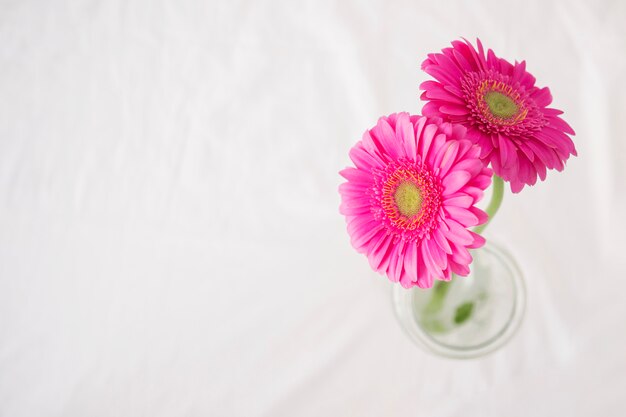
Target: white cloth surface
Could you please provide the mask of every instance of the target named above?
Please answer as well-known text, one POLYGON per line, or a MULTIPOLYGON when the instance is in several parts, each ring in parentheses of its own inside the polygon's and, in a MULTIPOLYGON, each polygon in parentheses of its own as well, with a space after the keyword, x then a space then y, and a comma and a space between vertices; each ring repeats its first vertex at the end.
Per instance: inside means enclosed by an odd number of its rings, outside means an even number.
POLYGON ((0 3, 0 417, 66 416, 463 416, 626 416, 626 337, 625 328, 626 141, 622 122, 626 113, 626 1, 405 2, 117 1, 4 1, 0 3), (566 120, 575 128, 579 157, 570 160, 564 173, 550 172, 547 181, 516 195, 506 194, 503 207, 486 234, 508 247, 524 271, 528 293, 527 315, 519 332, 505 348, 485 358, 467 361, 442 360, 417 349, 402 332, 392 312, 389 281, 369 270, 367 260, 352 249, 339 211, 338 171, 349 164, 348 150, 381 115, 399 111, 420 112, 419 83, 429 78, 418 69, 427 52, 439 50, 460 36, 473 40, 478 36, 505 59, 524 59, 541 86, 549 86, 566 120))

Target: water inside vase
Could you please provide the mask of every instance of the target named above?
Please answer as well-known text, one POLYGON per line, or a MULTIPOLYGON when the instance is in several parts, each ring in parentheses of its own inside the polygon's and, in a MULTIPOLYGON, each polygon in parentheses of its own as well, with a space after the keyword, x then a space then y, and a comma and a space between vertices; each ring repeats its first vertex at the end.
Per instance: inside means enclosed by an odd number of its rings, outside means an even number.
POLYGON ((525 296, 521 274, 511 257, 496 245, 488 245, 472 252, 473 258, 470 275, 466 277, 454 277, 451 282, 436 285, 431 289, 396 290, 395 298, 398 317, 410 336, 436 353, 457 357, 469 357, 478 356, 496 348, 505 342, 515 330, 523 313, 525 296))

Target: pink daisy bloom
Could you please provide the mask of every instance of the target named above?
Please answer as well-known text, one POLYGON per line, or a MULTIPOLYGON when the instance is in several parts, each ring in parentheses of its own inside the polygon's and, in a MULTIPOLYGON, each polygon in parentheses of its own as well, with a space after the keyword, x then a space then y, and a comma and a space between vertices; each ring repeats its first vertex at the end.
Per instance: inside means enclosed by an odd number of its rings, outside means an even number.
POLYGON ((572 128, 559 117, 561 111, 547 107, 553 99, 548 88, 535 87, 535 78, 525 70, 525 62, 512 64, 505 60, 497 57, 490 48, 485 55, 481 41, 477 40, 478 52, 469 42, 453 41, 451 47, 443 49, 442 53, 430 54, 422 64, 422 69, 438 81, 425 81, 420 87, 423 91, 421 98, 429 101, 422 110, 424 116, 438 116, 449 122, 463 124, 468 130, 467 137, 481 147, 481 157, 486 164, 490 163, 495 173, 510 183, 513 192, 520 192, 525 185, 535 185, 538 175, 541 180, 545 179, 547 169, 563 170, 565 161, 572 155, 577 155, 575 147, 569 136, 575 134, 572 128))
POLYGON ((416 285, 423 288, 431 287, 435 279, 450 280, 452 273, 467 276, 472 258, 468 249, 483 246, 484 238, 466 228, 487 222, 487 214, 474 206, 491 182, 492 171, 479 160, 480 149, 465 138, 466 130, 463 126, 445 123, 439 118, 429 118, 401 113, 379 118, 376 126, 364 134, 361 140, 350 151, 349 155, 355 166, 339 172, 347 181, 338 187, 342 200, 340 211, 345 217, 352 244, 357 251, 366 255, 373 269, 388 276, 390 280, 408 288, 416 285))

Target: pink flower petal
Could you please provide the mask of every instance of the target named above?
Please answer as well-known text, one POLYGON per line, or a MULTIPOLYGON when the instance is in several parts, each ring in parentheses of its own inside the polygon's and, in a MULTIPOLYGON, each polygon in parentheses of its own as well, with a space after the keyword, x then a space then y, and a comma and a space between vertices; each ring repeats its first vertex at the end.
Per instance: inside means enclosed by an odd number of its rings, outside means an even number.
POLYGON ((518 193, 523 189, 526 184, 525 183, 514 179, 510 181, 510 183, 511 191, 514 193, 518 193))
POLYGON ((471 176, 468 172, 464 171, 453 171, 443 179, 442 184, 444 188, 444 195, 449 195, 454 193, 463 187, 470 180, 471 176))
POLYGON ((444 209, 450 218, 454 219, 463 226, 474 226, 479 223, 479 219, 470 211, 466 209, 460 207, 452 206, 445 206, 444 209))
POLYGON ((374 157, 363 148, 359 146, 355 146, 350 150, 349 155, 350 158, 358 169, 366 170, 366 171, 370 170, 374 168, 378 168, 382 167, 382 163, 374 157))
POLYGON ((456 170, 468 172, 472 177, 476 176, 480 172, 484 165, 478 158, 468 158, 460 161, 454 165, 451 171, 456 171, 456 170))
POLYGON ((474 206, 468 208, 478 219, 478 223, 476 224, 480 225, 485 223, 489 220, 488 216, 486 212, 474 206))
POLYGON ((452 219, 447 219, 446 222, 450 230, 445 234, 448 240, 455 243, 459 245, 467 245, 472 244, 474 240, 468 230, 464 228, 461 224, 452 219))
POLYGON ((399 146, 399 142, 397 141, 395 133, 385 118, 380 118, 376 127, 372 131, 375 137, 382 146, 391 159, 396 159, 403 156, 402 148, 399 146))
POLYGON ((459 150, 459 141, 450 141, 440 151, 436 158, 437 163, 434 164, 440 167, 440 175, 442 176, 446 175, 455 162, 455 159, 459 150))
POLYGON ((408 113, 401 113, 398 118, 396 126, 396 133, 397 139, 403 146, 405 155, 412 160, 415 160, 416 156, 416 143, 414 133, 414 127, 409 118, 408 113))
POLYGON ((536 89, 531 95, 536 104, 540 107, 545 107, 552 102, 552 96, 550 92, 549 88, 545 87, 540 89, 536 89))
POLYGON ((356 223, 354 227, 350 228, 350 224, 348 225, 350 233, 352 237, 352 243, 355 248, 358 249, 364 248, 369 242, 382 228, 382 227, 379 223, 375 221, 370 222, 356 223))
POLYGON ((428 65, 422 69, 439 81, 446 84, 455 84, 460 85, 460 80, 457 76, 455 79, 453 75, 448 74, 445 70, 440 67, 436 65, 428 65))
POLYGON ((354 216, 365 215, 371 213, 371 209, 370 204, 363 204, 359 202, 351 202, 345 201, 340 206, 340 213, 346 216, 354 216))
POLYGON ((469 208, 474 202, 473 198, 466 194, 454 194, 445 199, 444 204, 448 206, 455 206, 465 208, 469 208))
POLYGON ((436 156, 441 148, 445 146, 446 142, 448 141, 447 137, 444 133, 440 133, 435 136, 428 152, 424 157, 428 162, 432 166, 438 166, 434 161, 436 156))
POLYGON ((464 116, 468 114, 469 114, 469 110, 465 106, 449 104, 450 105, 444 105, 439 107, 440 112, 441 112, 445 114, 456 116, 464 116))
POLYGON ((389 278, 392 282, 399 282, 402 273, 403 265, 403 256, 404 242, 400 241, 393 246, 392 253, 387 274, 389 278))
POLYGON ((528 141, 527 145, 535 154, 549 169, 553 169, 558 167, 560 162, 552 149, 541 144, 537 142, 532 141, 528 141))
POLYGON ((449 260, 449 264, 451 268, 452 272, 459 276, 465 276, 469 275, 470 271, 469 267, 465 264, 460 264, 455 262, 451 260, 449 260))
POLYGON ((351 182, 340 184, 339 188, 339 192, 344 196, 354 198, 364 198, 367 193, 368 186, 361 183, 351 182))
POLYGON ((516 148, 508 138, 501 136, 503 135, 498 135, 498 140, 500 153, 501 163, 502 167, 509 167, 515 160, 517 158, 516 153, 516 148))
POLYGON ((427 124, 429 125, 425 126, 419 139, 418 148, 419 146, 419 152, 422 156, 425 159, 430 149, 431 143, 433 142, 436 133, 438 129, 437 125, 431 124, 427 124))
MULTIPOLYGON (((472 261, 472 257, 468 250, 467 250, 465 246, 462 246, 452 243, 453 251, 452 257, 452 261, 462 264, 469 265, 472 261)), ((471 241, 470 245, 474 243, 474 239, 472 235, 471 237, 472 241, 471 241)))
POLYGON ((482 247, 486 242, 486 240, 480 235, 471 231, 470 230, 470 234, 474 237, 474 241, 472 244, 468 246, 468 248, 475 249, 482 247))
POLYGON ((452 254, 452 250, 451 247, 443 233, 440 229, 436 229, 433 233, 433 237, 436 242, 441 249, 447 254, 452 254))
POLYGON ((421 84, 419 89, 425 90, 422 96, 423 99, 435 99, 444 101, 459 105, 463 105, 465 104, 464 100, 460 97, 444 89, 441 84, 433 81, 428 81, 421 84))
POLYGON ((437 265, 432 256, 429 250, 428 244, 425 240, 420 246, 423 261, 428 271, 431 276, 437 276, 441 274, 441 269, 437 265))
POLYGON ((435 263, 440 270, 438 276, 442 275, 440 272, 447 268, 447 257, 444 251, 441 250, 435 240, 431 239, 424 242, 427 247, 429 253, 435 263))
POLYGON ((404 258, 404 269, 410 282, 417 282, 418 278, 418 245, 414 242, 410 242, 412 243, 407 244, 406 251, 404 258))
POLYGON ((571 126, 559 117, 553 117, 549 118, 549 126, 553 127, 555 130, 560 131, 567 133, 571 135, 575 135, 575 133, 571 126))
POLYGON ((417 285, 421 288, 431 288, 433 284, 434 278, 426 266, 424 262, 424 257, 420 255, 419 259, 418 274, 418 278, 417 285))

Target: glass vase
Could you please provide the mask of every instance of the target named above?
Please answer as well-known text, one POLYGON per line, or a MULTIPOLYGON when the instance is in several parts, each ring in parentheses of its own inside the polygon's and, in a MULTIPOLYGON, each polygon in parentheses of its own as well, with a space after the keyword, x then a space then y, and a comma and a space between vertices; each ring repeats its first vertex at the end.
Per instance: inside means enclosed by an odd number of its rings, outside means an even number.
POLYGON ((519 327, 524 313, 526 296, 522 273, 510 254, 501 247, 489 241, 484 247, 472 251, 473 260, 470 275, 466 277, 453 276, 452 280, 448 282, 439 281, 430 289, 413 288, 408 290, 398 285, 393 285, 393 301, 397 317, 402 327, 410 338, 419 346, 436 355, 459 359, 483 356, 503 346, 513 335, 519 327))

